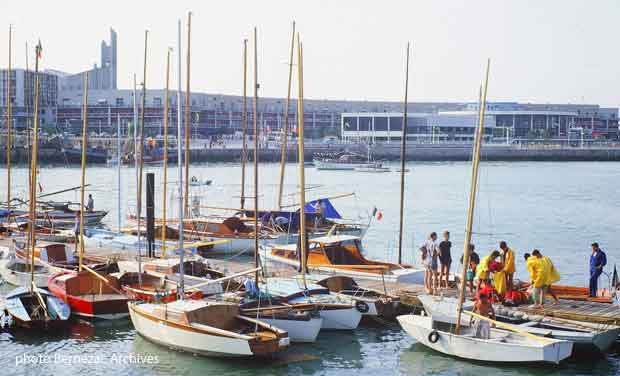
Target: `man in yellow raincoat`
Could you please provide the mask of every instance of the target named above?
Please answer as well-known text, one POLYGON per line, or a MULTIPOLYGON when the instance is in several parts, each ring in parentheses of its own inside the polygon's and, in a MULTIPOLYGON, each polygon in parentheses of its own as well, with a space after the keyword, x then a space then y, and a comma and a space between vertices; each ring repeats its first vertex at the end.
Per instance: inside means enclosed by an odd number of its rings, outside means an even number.
POLYGON ((559 300, 552 290, 551 285, 559 281, 560 280, 560 276, 558 272, 554 266, 550 258, 542 255, 540 251, 536 249, 532 252, 532 256, 536 257, 540 261, 542 266, 543 274, 545 276, 544 285, 544 289, 546 294, 550 294, 554 300, 554 304, 558 304, 559 300))
POLYGON ((476 270, 476 277, 478 280, 477 284, 477 288, 479 289, 482 281, 488 282, 490 279, 490 265, 496 258, 500 256, 498 251, 494 250, 492 253, 482 258, 481 262, 477 265, 476 270))
POLYGON ((524 256, 526 263, 527 269, 530 275, 532 290, 532 294, 534 301, 534 306, 537 308, 544 306, 545 295, 545 291, 544 287, 547 280, 543 268, 543 264, 541 260, 534 256, 532 256, 528 253, 525 253, 524 256))
POLYGON ((501 241, 499 246, 503 253, 502 256, 504 266, 502 271, 505 276, 505 282, 507 291, 513 291, 513 276, 516 271, 515 262, 515 254, 513 250, 506 245, 508 244, 504 241, 501 241))

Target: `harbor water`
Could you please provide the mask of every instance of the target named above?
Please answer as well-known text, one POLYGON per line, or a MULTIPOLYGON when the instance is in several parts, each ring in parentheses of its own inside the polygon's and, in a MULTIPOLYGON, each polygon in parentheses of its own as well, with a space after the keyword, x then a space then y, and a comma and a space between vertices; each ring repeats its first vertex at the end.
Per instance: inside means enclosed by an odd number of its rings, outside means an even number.
MULTIPOLYGON (((293 346, 282 355, 270 360, 225 360, 199 357, 173 351, 149 342, 137 335, 129 320, 97 323, 75 322, 68 331, 45 336, 17 332, 0 334, 0 365, 3 375, 72 375, 82 373, 92 375, 284 375, 288 374, 329 375, 383 375, 406 374, 461 375, 616 375, 620 373, 620 353, 617 349, 602 357, 566 361, 557 367, 495 365, 467 362, 442 355, 417 344, 395 324, 366 326, 352 332, 321 333, 317 343, 293 346)), ((536 248, 552 259, 565 284, 587 286, 590 243, 597 240, 608 257, 607 273, 619 260, 620 201, 618 194, 620 162, 481 162, 473 241, 481 256, 497 248, 499 240, 505 240, 517 252, 517 278, 528 278, 522 255, 536 248)), ((445 163, 408 163, 403 261, 417 263, 417 246, 433 231, 450 230, 452 237, 452 270, 456 271, 462 251, 471 169, 467 162, 445 163)), ((308 166, 306 171, 307 199, 338 196, 354 192, 353 196, 333 199, 332 203, 344 218, 367 224, 375 207, 382 218, 373 217, 364 241, 367 258, 396 260, 399 219, 399 172, 376 173, 345 171, 320 171, 308 166)), ((239 208, 240 170, 239 164, 203 164, 192 166, 190 174, 201 180, 212 179, 212 185, 189 188, 204 214, 223 214, 231 212, 203 207, 239 208)), ((118 225, 118 180, 116 167, 92 167, 87 170, 88 193, 93 195, 96 209, 110 210, 104 223, 115 229, 118 225)), ((80 184, 80 169, 75 167, 47 166, 40 169, 39 178, 43 194, 80 184)), ((279 164, 260 164, 258 202, 262 209, 276 208, 279 164)), ((123 216, 135 207, 136 177, 133 168, 121 167, 120 199, 123 216)), ((298 203, 296 192, 297 171, 295 164, 287 165, 284 205, 298 203)), ((28 173, 25 167, 13 168, 13 195, 25 195, 28 173)), ((168 201, 172 216, 176 215, 177 167, 169 169, 168 201)), ((156 173, 156 213, 161 209, 162 167, 146 167, 146 172, 156 173)), ((77 191, 49 197, 54 200, 80 200, 77 191)), ((11 290, 10 286, 0 285, 0 295, 11 290)), ((252 186, 247 184, 246 195, 254 197, 252 186)), ((7 182, 3 177, 0 193, 3 197, 7 182)), ((604 275, 600 283, 605 287, 611 281, 604 275)), ((253 182, 250 165, 246 182, 253 182)))

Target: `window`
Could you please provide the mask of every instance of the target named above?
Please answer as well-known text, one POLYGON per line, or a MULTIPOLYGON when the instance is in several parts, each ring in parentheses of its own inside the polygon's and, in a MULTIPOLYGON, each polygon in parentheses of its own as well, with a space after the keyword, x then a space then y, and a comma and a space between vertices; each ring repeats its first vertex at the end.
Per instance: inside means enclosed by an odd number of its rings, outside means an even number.
POLYGON ((162 99, 160 97, 157 97, 153 98, 153 105, 156 107, 161 107, 162 105, 162 99))
POLYGON ((115 100, 116 106, 124 106, 124 99, 121 97, 117 98, 116 97, 116 102, 115 100))

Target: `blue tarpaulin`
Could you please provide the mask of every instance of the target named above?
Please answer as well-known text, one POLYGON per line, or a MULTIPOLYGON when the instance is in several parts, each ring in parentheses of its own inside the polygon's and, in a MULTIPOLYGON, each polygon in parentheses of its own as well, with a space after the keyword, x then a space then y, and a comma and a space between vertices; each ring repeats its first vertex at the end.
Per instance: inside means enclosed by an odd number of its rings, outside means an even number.
POLYGON ((305 206, 306 213, 316 213, 319 204, 323 207, 323 217, 331 219, 341 219, 341 216, 335 208, 327 198, 318 199, 313 201, 308 202, 305 206))

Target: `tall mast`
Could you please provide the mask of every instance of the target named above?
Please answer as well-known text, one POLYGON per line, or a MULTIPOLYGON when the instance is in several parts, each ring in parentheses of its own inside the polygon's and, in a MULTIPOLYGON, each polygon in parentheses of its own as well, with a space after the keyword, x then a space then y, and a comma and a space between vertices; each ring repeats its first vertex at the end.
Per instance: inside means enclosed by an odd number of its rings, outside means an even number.
POLYGON ((146 82, 147 60, 148 30, 145 31, 143 74, 142 91, 142 100, 140 116, 140 125, 139 156, 140 154, 139 163, 137 194, 137 209, 138 227, 137 231, 138 239, 138 268, 140 283, 141 285, 141 249, 140 230, 141 220, 142 198, 143 165, 144 143, 145 114, 146 98, 146 82))
POLYGON ((11 200, 11 146, 12 142, 11 140, 12 116, 11 109, 12 111, 11 94, 11 78, 12 68, 11 64, 12 56, 12 26, 9 24, 9 33, 8 56, 8 65, 6 85, 6 100, 7 104, 6 119, 7 130, 6 151, 7 179, 7 208, 10 214, 11 200))
POLYGON ((405 187, 405 167, 406 149, 407 127, 407 115, 408 93, 408 89, 409 73, 410 43, 408 43, 406 53, 406 71, 405 84, 404 107, 404 112, 402 128, 401 153, 401 168, 400 191, 400 213, 398 253, 398 264, 402 264, 402 246, 403 240, 404 218, 404 209, 405 187))
POLYGON ((36 197, 37 175, 38 151, 38 137, 39 115, 39 90, 40 92, 38 70, 42 47, 40 41, 39 41, 36 47, 35 68, 34 122, 34 128, 31 163, 30 192, 30 205, 29 209, 30 213, 29 233, 30 245, 30 254, 31 262, 30 266, 31 272, 31 282, 30 291, 33 291, 34 281, 35 250, 36 234, 35 230, 36 218, 36 197))
POLYGON ((85 175, 87 156, 87 145, 88 111, 88 84, 89 76, 88 72, 84 72, 83 95, 83 108, 82 145, 81 168, 81 177, 80 200, 80 214, 79 243, 80 247, 79 254, 79 271, 82 271, 83 267, 83 259, 85 251, 84 246, 84 211, 85 181, 85 175))
POLYGON ((167 212, 167 180, 168 158, 168 136, 169 114, 169 93, 170 71, 170 61, 171 49, 169 48, 167 52, 166 63, 166 81, 165 96, 163 134, 164 132, 164 149, 163 184, 162 200, 163 218, 163 224, 161 237, 162 245, 162 257, 166 258, 166 242, 167 212))
POLYGON ((136 187, 138 183, 138 123, 137 86, 137 82, 136 73, 133 76, 133 137, 134 151, 133 155, 134 163, 134 170, 136 181, 136 187))
MULTIPOLYGON (((487 92, 490 66, 490 60, 488 58, 484 85, 479 105, 479 116, 472 158, 471 185, 468 212, 465 235, 464 246, 463 267, 462 276, 466 275, 469 262, 469 246, 471 242, 471 233, 473 225, 475 204, 476 199, 478 176, 478 172, 483 134, 487 92)), ((462 313, 462 307, 465 295, 465 283, 463 282, 460 287, 460 291, 458 300, 456 332, 458 335, 460 328, 460 321, 462 313)))
POLYGON ((185 142, 186 146, 185 153, 185 173, 186 177, 185 186, 185 200, 184 211, 185 216, 189 216, 189 178, 190 150, 190 124, 191 120, 190 117, 191 113, 190 88, 190 75, 191 39, 191 21, 192 13, 189 11, 188 16, 187 43, 186 68, 186 82, 185 113, 185 142))
POLYGON ((280 181, 278 193, 278 210, 282 210, 282 202, 285 168, 287 157, 287 147, 289 108, 291 92, 293 59, 294 55, 295 27, 295 22, 293 21, 291 42, 289 66, 288 85, 286 102, 285 103, 284 120, 284 124, 282 128, 281 147, 280 181))
POLYGON ((122 229, 122 219, 121 208, 122 200, 121 193, 122 189, 121 184, 122 184, 121 175, 121 122, 120 113, 117 108, 117 191, 118 189, 117 205, 118 215, 117 213, 118 227, 118 232, 120 233, 122 229))
MULTIPOLYGON (((28 157, 29 176, 28 187, 31 183, 30 179, 31 177, 31 155, 30 151, 31 143, 30 135, 31 131, 30 126, 30 107, 29 103, 30 101, 30 97, 24 99, 26 110, 26 122, 27 142, 28 152, 29 150, 28 157)), ((25 58, 26 68, 26 72, 24 80, 27 89, 26 92, 30 96, 32 92, 32 82, 28 80, 29 67, 28 50, 28 44, 26 41, 26 53, 25 58)))
MULTIPOLYGON (((259 264, 259 245, 258 206, 258 158, 259 154, 258 147, 258 126, 257 122, 258 108, 258 89, 259 85, 258 80, 257 53, 257 28, 254 26, 254 87, 253 110, 253 126, 254 148, 253 152, 254 174, 254 240, 255 246, 254 257, 255 267, 258 268, 259 264)), ((259 271, 258 273, 258 269, 255 273, 255 281, 258 286, 259 271)))
POLYGON ((304 119, 303 96, 303 53, 299 33, 297 33, 298 65, 298 102, 297 106, 298 120, 298 144, 299 176, 300 214, 300 226, 299 230, 301 263, 302 277, 304 288, 306 288, 306 241, 307 233, 306 235, 305 198, 305 176, 304 153, 304 119))
POLYGON ((245 172, 247 160, 247 39, 244 39, 243 54, 243 92, 242 115, 242 144, 241 167, 241 179, 240 208, 244 210, 245 198, 245 172))
POLYGON ((181 19, 178 22, 178 44, 177 48, 178 62, 178 79, 177 102, 177 163, 179 180, 178 193, 178 204, 179 210, 178 214, 179 226, 179 241, 178 246, 180 250, 180 282, 177 291, 179 300, 184 300, 184 245, 183 238, 184 234, 183 211, 183 178, 182 155, 182 117, 181 113, 182 107, 181 103, 182 77, 182 71, 181 56, 182 52, 181 29, 181 19))

